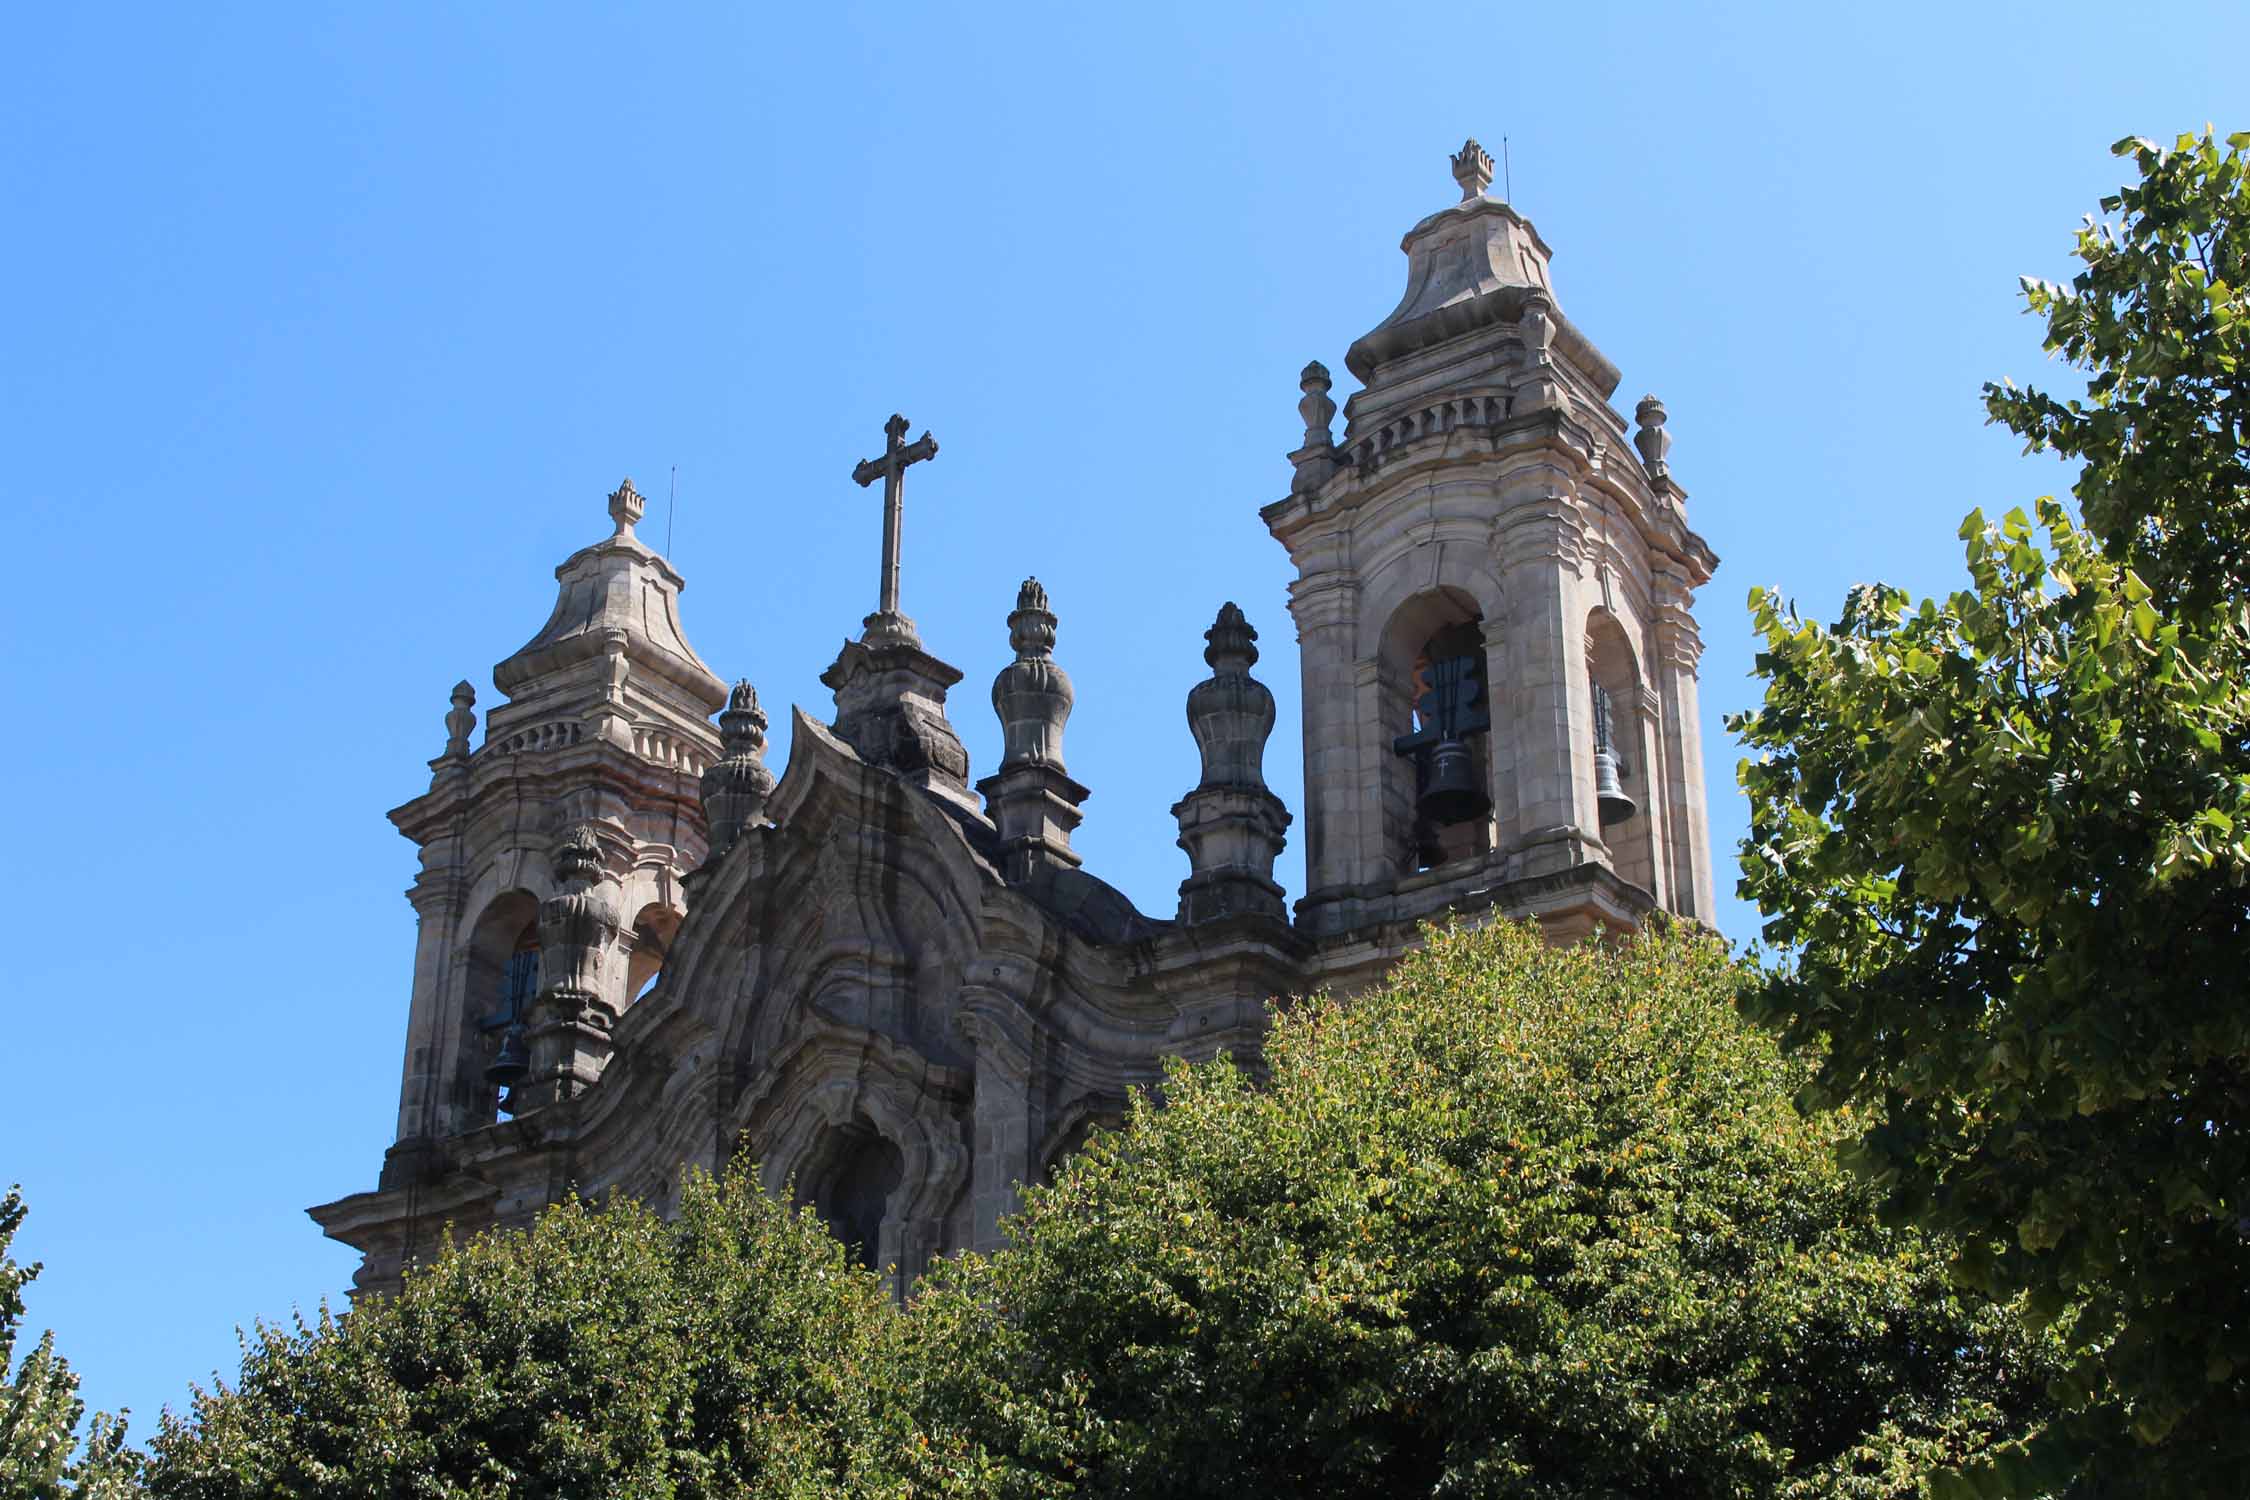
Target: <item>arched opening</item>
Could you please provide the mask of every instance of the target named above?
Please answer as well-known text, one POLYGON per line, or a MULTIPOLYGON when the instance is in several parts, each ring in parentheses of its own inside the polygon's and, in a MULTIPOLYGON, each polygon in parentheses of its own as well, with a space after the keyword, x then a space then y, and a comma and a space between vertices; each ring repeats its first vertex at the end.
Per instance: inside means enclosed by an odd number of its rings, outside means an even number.
POLYGON ((883 1270, 896 1256, 896 1246, 886 1243, 891 1199, 903 1180, 904 1163, 901 1152, 862 1116, 829 1132, 809 1170, 797 1178, 797 1203, 813 1208, 855 1261, 869 1270, 883 1270))
POLYGON ((1610 850, 1616 875, 1657 896, 1653 833, 1655 817, 1650 755, 1636 655, 1619 619, 1606 608, 1598 608, 1589 619, 1586 642, 1590 716, 1583 748, 1593 767, 1602 837, 1610 850))
POLYGON ((655 987, 661 976, 671 943, 680 925, 680 916, 662 904, 650 903, 635 917, 627 965, 626 1004, 628 1008, 655 987))
POLYGON ((507 1110, 505 1091, 522 1076, 527 1057, 527 1034, 531 1008, 540 988, 540 944, 535 897, 516 889, 495 898, 478 918, 468 949, 464 1015, 454 1071, 453 1096, 466 1128, 489 1124, 507 1110))
POLYGON ((1118 1128, 1122 1122, 1122 1116, 1105 1108, 1082 1114, 1053 1141, 1040 1163, 1039 1182, 1044 1185, 1051 1184, 1064 1164, 1081 1151, 1095 1135, 1118 1128))
POLYGON ((1473 598, 1457 588, 1441 587, 1406 601, 1392 616, 1383 635, 1378 678, 1388 753, 1382 773, 1382 812, 1386 843, 1394 868, 1402 874, 1484 856, 1495 847, 1493 681, 1483 615, 1473 598))

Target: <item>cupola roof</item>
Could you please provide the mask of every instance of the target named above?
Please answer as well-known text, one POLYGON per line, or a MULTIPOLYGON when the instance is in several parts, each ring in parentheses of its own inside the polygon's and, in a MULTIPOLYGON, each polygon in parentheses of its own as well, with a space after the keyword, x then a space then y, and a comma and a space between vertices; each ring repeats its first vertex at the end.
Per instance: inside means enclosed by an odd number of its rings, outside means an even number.
POLYGON ((1398 304, 1383 321, 1351 345, 1345 364, 1363 384, 1375 384, 1378 369, 1403 357, 1490 325, 1516 322, 1529 300, 1540 299, 1556 321, 1565 351, 1614 381, 1614 371, 1563 319, 1549 279, 1550 250, 1534 226, 1507 201, 1487 195, 1493 160, 1472 138, 1451 160, 1454 178, 1461 188, 1461 201, 1421 219, 1405 236, 1400 246, 1409 258, 1408 284, 1398 304))
POLYGON ((612 656, 616 644, 635 677, 652 677, 670 686, 707 716, 727 702, 727 688, 687 640, 679 619, 678 598, 685 581, 666 560, 638 539, 633 527, 644 512, 645 502, 628 477, 607 499, 615 530, 609 538, 575 552, 555 570, 560 592, 548 621, 529 642, 493 668, 495 686, 516 700, 583 665, 612 656))

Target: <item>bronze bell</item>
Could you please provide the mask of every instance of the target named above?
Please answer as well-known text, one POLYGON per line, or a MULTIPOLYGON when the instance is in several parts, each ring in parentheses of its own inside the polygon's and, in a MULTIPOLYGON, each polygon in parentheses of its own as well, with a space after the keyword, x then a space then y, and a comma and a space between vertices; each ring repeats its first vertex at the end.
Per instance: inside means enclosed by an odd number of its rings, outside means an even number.
POLYGON ((1431 824, 1441 826, 1463 822, 1483 815, 1491 804, 1483 789, 1478 785, 1474 763, 1466 743, 1458 738, 1443 738, 1430 749, 1425 783, 1417 802, 1418 813, 1431 824))
POLYGON ((509 1026, 503 1034, 499 1052, 483 1072, 486 1082, 505 1087, 513 1087, 528 1074, 528 1059, 523 1028, 518 1024, 509 1026))
POLYGON ((1637 813, 1637 805, 1620 783, 1616 755, 1605 748, 1595 751, 1594 762, 1599 823, 1604 827, 1631 819, 1637 813))

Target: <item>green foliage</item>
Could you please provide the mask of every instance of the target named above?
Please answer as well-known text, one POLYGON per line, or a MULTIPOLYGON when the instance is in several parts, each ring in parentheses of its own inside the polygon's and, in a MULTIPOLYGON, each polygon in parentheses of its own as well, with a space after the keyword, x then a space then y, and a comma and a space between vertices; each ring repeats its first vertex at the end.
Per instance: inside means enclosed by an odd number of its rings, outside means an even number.
POLYGON ((2028 278, 2023 283, 2028 310, 2047 319, 2046 348, 2088 373, 2087 399, 2065 401, 2034 390, 1987 386, 1989 414, 2038 449, 2085 461, 2074 489, 2086 524, 2116 559, 2135 568, 2161 598, 2176 597, 2203 610, 2238 600, 2250 585, 2250 468, 2250 386, 2243 383, 2250 342, 2250 131, 2219 142, 2209 133, 2181 136, 2169 152, 2146 140, 2121 141, 2114 151, 2134 160, 2142 180, 2101 201, 2104 214, 2123 214, 2121 226, 2091 220, 2077 237, 2076 254, 2086 267, 2067 288, 2028 278))
POLYGON ((902 1464, 943 1471, 903 1424, 896 1359, 899 1326, 883 1282, 853 1266, 817 1220, 774 1203, 742 1166, 721 1181, 691 1180, 672 1224, 631 1203, 558 1205, 526 1233, 487 1235, 410 1274, 401 1293, 287 1329, 263 1326, 246 1344, 239 1384, 196 1394, 187 1420, 167 1415, 151 1461, 151 1492, 180 1500, 278 1496, 473 1496, 794 1497, 910 1494, 902 1464))
POLYGON ((932 1429, 966 1432, 1010 1469, 997 1494, 1220 1496, 1887 1496, 1916 1494, 1918 1470, 1979 1452, 2030 1423, 2047 1366, 2041 1348, 2004 1315, 1965 1308, 1917 1232, 1878 1226, 1873 1191, 1835 1165, 1839 1122, 1791 1107, 1804 1072, 1735 1012, 1739 973, 1710 938, 1659 934, 1559 951, 1529 923, 1440 931, 1378 991, 1277 1016, 1262 1086, 1226 1061, 1168 1071, 1163 1108, 1141 1098, 1124 1130, 1099 1139, 1028 1203, 1003 1254, 949 1265, 917 1299, 912 1338, 932 1429))
POLYGON ((2250 1466, 2250 993, 2250 846, 2250 615, 2250 396, 2239 383, 2250 335, 2241 289, 2250 266, 2250 135, 2203 136, 2166 151, 2127 141, 2143 181, 2103 203, 2125 220, 2078 236, 2085 269, 2068 289, 2027 282, 2029 304, 2048 319, 2048 346, 2090 372, 2086 401, 1989 387, 1991 414, 2038 446, 2081 458, 2082 526, 2057 502, 1962 526, 1971 586, 1940 602, 1873 585, 1854 589, 1834 627, 1811 626, 1764 589, 1752 592, 1766 700, 1730 724, 1760 756, 1740 771, 1753 810, 1741 885, 1794 963, 1749 998, 1749 1009, 1821 1059, 1810 1102, 1859 1104, 1872 1124, 1852 1153, 1901 1216, 1958 1236, 1961 1280, 2028 1304, 2067 1335, 2075 1362, 2055 1388, 2073 1414, 2025 1452, 2025 1473, 1982 1475, 1987 1493, 2031 1493, 2059 1462, 2082 1466, 2088 1483, 2145 1495, 2231 1493, 2250 1466))
POLYGON ((78 1378, 54 1351, 51 1331, 17 1365, 14 1354, 19 1324, 26 1310, 22 1289, 39 1275, 40 1265, 19 1265, 8 1252, 26 1213, 19 1191, 12 1187, 0 1202, 0 1500, 47 1500, 68 1496, 100 1500, 137 1493, 138 1457, 125 1447, 124 1419, 97 1414, 90 1424, 83 1451, 76 1453, 84 1404, 77 1395, 78 1378))

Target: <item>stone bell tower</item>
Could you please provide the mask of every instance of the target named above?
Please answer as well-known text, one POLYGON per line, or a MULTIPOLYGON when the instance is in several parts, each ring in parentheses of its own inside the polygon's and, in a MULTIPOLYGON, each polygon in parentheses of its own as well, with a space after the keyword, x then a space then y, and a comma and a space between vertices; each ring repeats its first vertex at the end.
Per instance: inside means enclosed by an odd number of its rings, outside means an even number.
POLYGON ((1695 680, 1700 646, 1689 603, 1718 560, 1687 524, 1684 492, 1671 477, 1663 405, 1642 400, 1635 435, 1609 404, 1620 373, 1563 313, 1549 277, 1550 248, 1514 206, 1488 195, 1493 160, 1472 140, 1451 161, 1461 197, 1406 233, 1407 287, 1396 309, 1348 350, 1345 363, 1363 387, 1348 399, 1338 441, 1330 372, 1316 361, 1301 374, 1303 435, 1290 494, 1261 513, 1298 568, 1290 596, 1302 651, 1309 891, 1297 907, 1300 931, 1330 947, 1363 938, 1388 951, 1401 927, 1438 910, 1489 904, 1539 915, 1560 934, 1631 924, 1652 907, 1708 921, 1713 908, 1695 680))
POLYGON ((420 919, 397 1137, 382 1174, 386 1187, 437 1179, 463 1137, 584 1093, 602 1076, 615 1023, 661 966, 685 906, 682 878, 705 859, 707 837, 698 779, 733 773, 736 823, 755 816, 757 796, 772 780, 755 758, 764 725, 754 700, 727 717, 729 761, 708 719, 728 695, 685 638, 678 615, 682 577, 634 534, 645 504, 628 479, 607 500, 614 532, 557 567, 558 597, 547 624, 492 672, 506 700, 491 712, 481 745, 472 745, 475 692, 458 684, 428 791, 389 815, 420 848, 421 871, 408 894, 420 919))

